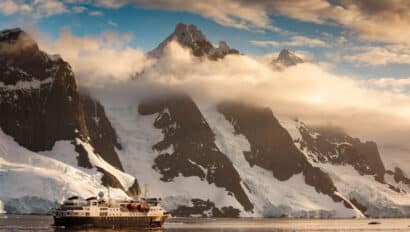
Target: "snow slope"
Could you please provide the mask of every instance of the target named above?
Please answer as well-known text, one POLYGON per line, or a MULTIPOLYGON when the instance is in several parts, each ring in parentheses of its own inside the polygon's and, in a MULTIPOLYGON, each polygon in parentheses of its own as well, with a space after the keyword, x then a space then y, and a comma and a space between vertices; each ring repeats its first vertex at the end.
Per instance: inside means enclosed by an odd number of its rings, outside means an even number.
POLYGON ((4 209, 4 205, 2 201, 0 199, 0 214, 5 214, 6 212, 4 209))
POLYGON ((186 177, 180 176, 169 182, 160 181, 161 175, 151 167, 154 165, 154 159, 160 154, 153 150, 152 146, 163 139, 163 135, 160 130, 152 126, 157 115, 143 116, 138 113, 138 99, 134 99, 130 101, 126 99, 105 98, 103 97, 99 99, 105 109, 107 115, 116 131, 123 149, 117 151, 125 171, 130 174, 137 177, 143 192, 148 189, 148 195, 163 198, 163 205, 166 210, 170 211, 178 208, 178 206, 192 206, 191 199, 196 198, 203 200, 209 200, 215 203, 216 207, 230 206, 242 210, 242 207, 235 198, 229 194, 224 188, 220 188, 215 185, 202 180, 198 177, 186 177))
MULTIPOLYGON (((345 197, 349 199, 354 199, 364 204, 367 209, 367 214, 372 215, 377 215, 381 217, 396 217, 404 215, 410 215, 410 195, 409 191, 405 192, 397 192, 392 189, 386 184, 375 181, 374 177, 370 175, 361 175, 350 165, 340 165, 318 162, 314 160, 315 155, 310 153, 306 148, 302 148, 299 142, 303 139, 298 129, 304 126, 303 123, 294 121, 284 117, 278 117, 280 124, 289 132, 297 147, 307 157, 309 162, 314 166, 319 168, 328 173, 340 193, 345 197)), ((395 186, 397 184, 392 177, 386 174, 385 177, 387 183, 395 186)), ((400 186, 404 189, 409 189, 409 186, 400 186)))
MULTIPOLYGON (((1 185, 0 192, 0 200, 3 201, 5 210, 10 213, 47 213, 55 203, 73 195, 78 195, 82 197, 87 197, 95 195, 101 191, 106 191, 106 189, 101 183, 101 173, 90 174, 81 169, 75 167, 47 156, 32 152, 18 145, 11 137, 6 135, 0 130, 0 181, 1 185)), ((110 193, 114 196, 122 198, 127 197, 125 193, 118 189, 113 189, 110 193)), ((69 155, 73 156, 74 152, 69 155)))
MULTIPOLYGON (((78 167, 83 171, 91 175, 98 175, 98 171, 95 167, 99 167, 114 175, 125 189, 131 187, 134 182, 135 178, 117 169, 104 160, 97 154, 94 151, 91 145, 80 140, 81 139, 76 139, 76 145, 81 144, 85 149, 87 151, 90 162, 93 165, 92 169, 78 167)), ((78 162, 76 158, 77 154, 75 150, 75 146, 69 141, 57 141, 51 151, 40 152, 40 154, 50 157, 63 162, 71 166, 76 167, 78 162)))
POLYGON ((255 206, 255 210, 254 214, 248 216, 276 217, 287 215, 291 217, 308 217, 312 218, 325 217, 352 217, 357 216, 357 213, 345 207, 341 202, 337 203, 332 200, 329 196, 319 193, 311 186, 306 185, 302 174, 296 175, 286 181, 280 181, 275 178, 271 172, 257 166, 251 167, 242 152, 250 150, 250 145, 246 138, 242 135, 235 134, 232 124, 227 121, 223 115, 216 111, 216 107, 210 106, 205 107, 200 105, 201 111, 214 132, 216 136, 216 142, 219 149, 228 156, 233 163, 235 168, 238 170, 244 185, 248 191, 248 195, 255 206))

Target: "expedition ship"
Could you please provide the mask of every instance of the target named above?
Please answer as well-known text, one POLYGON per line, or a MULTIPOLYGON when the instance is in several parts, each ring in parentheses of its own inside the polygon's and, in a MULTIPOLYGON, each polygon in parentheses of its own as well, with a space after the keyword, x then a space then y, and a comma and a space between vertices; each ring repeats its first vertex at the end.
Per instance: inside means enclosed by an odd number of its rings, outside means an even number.
POLYGON ((95 197, 91 197, 87 199, 82 199, 76 196, 71 197, 65 201, 55 209, 54 216, 54 226, 75 227, 95 227, 116 228, 127 227, 150 228, 161 228, 164 222, 171 214, 165 212, 160 205, 160 198, 141 198, 137 200, 114 200, 108 199, 108 201, 103 199, 103 194, 100 193, 100 198, 95 197))

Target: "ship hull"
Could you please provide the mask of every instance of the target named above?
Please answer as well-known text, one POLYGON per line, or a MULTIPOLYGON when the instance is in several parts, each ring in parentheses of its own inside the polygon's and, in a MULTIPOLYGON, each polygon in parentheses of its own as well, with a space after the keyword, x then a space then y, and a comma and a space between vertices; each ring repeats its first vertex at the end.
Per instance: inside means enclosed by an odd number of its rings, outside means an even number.
POLYGON ((59 226, 70 227, 89 227, 112 228, 161 228, 165 220, 169 216, 164 215, 162 216, 150 216, 128 217, 60 217, 54 216, 54 226, 61 227, 59 226))

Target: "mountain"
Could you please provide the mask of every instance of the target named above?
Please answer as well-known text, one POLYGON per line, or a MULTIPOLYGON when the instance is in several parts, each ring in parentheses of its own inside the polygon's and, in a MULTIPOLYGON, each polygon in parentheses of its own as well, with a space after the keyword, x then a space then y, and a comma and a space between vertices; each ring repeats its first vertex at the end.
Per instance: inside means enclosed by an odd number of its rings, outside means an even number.
MULTIPOLYGON (((88 197, 111 186, 112 195, 119 197, 133 196, 139 192, 142 186, 152 195, 162 198, 165 209, 177 216, 255 217, 302 217, 306 218, 353 217, 401 217, 410 216, 410 180, 399 167, 389 171, 384 165, 376 143, 355 138, 338 129, 327 127, 311 127, 300 121, 278 116, 270 107, 246 104, 240 100, 220 102, 213 104, 176 90, 154 92, 149 95, 125 100, 119 97, 113 98, 102 96, 97 98, 90 93, 78 90, 74 75, 68 63, 56 56, 50 56, 40 50, 35 42, 22 31, 17 29, 0 32, 0 55, 0 128, 0 198, 6 211, 23 213, 46 212, 53 206, 53 202, 72 194, 88 197)), ((167 44, 174 39, 200 57, 211 57, 216 49, 195 26, 178 24, 175 31, 149 54, 159 59, 167 44)), ((219 47, 222 54, 230 54, 228 45, 221 43, 219 47)))
POLYGON ((282 49, 277 58, 272 61, 273 66, 278 69, 282 69, 287 67, 296 65, 302 63, 304 63, 304 60, 296 55, 296 54, 288 49, 282 49))
POLYGON ((182 47, 189 48, 194 56, 201 57, 205 56, 213 60, 216 60, 224 57, 230 54, 239 54, 239 52, 235 49, 230 48, 228 44, 224 41, 220 41, 218 47, 214 47, 208 40, 205 36, 196 26, 192 25, 187 25, 182 23, 178 23, 175 28, 174 32, 170 34, 167 38, 151 51, 147 55, 157 58, 161 57, 166 47, 171 41, 175 41, 181 45, 182 47))
MULTIPOLYGON (((134 177, 122 172, 122 166, 114 149, 119 146, 115 139, 115 134, 100 105, 94 100, 86 96, 80 97, 74 75, 69 64, 57 56, 50 56, 39 49, 37 43, 23 31, 18 29, 0 31, 0 110, 2 114, 0 118, 1 135, 0 164, 8 169, 1 169, 1 182, 4 186, 15 185, 32 179, 36 179, 49 189, 59 189, 55 186, 66 186, 65 176, 74 174, 77 180, 83 178, 91 182, 100 182, 89 184, 97 189, 103 190, 107 187, 116 188, 131 195, 137 194, 139 190, 138 182, 134 177), (51 178, 44 175, 48 168, 55 169, 51 178), (29 172, 24 169, 33 170, 32 177, 28 177, 29 172), (39 171, 44 167, 44 173, 39 171), (47 167, 50 163, 54 167, 47 167)), ((1 187, 0 196, 4 202, 7 212, 17 212, 21 205, 29 203, 23 201, 25 194, 32 193, 29 197, 34 197, 45 204, 68 196, 74 192, 85 197, 90 196, 90 191, 83 192, 75 187, 76 183, 71 183, 65 191, 61 190, 57 191, 59 195, 44 196, 37 191, 31 191, 30 186, 34 188, 43 187, 31 185, 22 186, 18 193, 7 194, 11 190, 1 187), (21 194, 23 198, 16 198, 21 194)))

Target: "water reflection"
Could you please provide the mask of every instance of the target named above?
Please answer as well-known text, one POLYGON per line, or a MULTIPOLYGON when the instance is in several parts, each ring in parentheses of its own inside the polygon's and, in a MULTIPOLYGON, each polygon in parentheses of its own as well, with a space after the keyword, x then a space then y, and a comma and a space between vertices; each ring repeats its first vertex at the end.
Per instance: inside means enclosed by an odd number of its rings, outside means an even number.
POLYGON ((371 231, 410 231, 410 219, 377 219, 382 224, 372 225, 367 224, 373 220, 369 219, 361 219, 363 220, 351 219, 319 220, 287 219, 195 219, 191 218, 187 219, 173 219, 166 222, 164 229, 147 230, 135 229, 100 229, 94 228, 72 229, 57 228, 50 226, 53 222, 52 216, 30 216, 8 215, 7 218, 0 218, 0 232, 66 232, 70 231, 77 232, 112 232, 116 231, 127 232, 145 232, 149 231, 162 232, 243 232, 247 231, 258 232, 265 232, 269 231, 274 232, 307 231, 325 231, 329 232, 332 231, 336 232, 341 231, 358 231, 362 232, 371 231))

